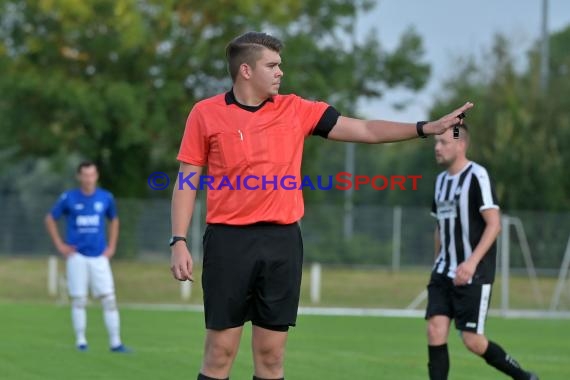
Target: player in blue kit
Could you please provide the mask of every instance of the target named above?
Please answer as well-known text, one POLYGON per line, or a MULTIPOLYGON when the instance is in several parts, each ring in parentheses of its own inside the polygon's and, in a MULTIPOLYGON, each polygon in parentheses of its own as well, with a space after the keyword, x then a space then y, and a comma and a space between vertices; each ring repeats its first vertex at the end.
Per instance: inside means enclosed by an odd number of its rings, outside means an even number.
POLYGON ((86 307, 89 287, 93 296, 101 300, 104 320, 109 336, 110 351, 122 353, 131 351, 122 344, 120 336, 120 318, 116 303, 113 277, 109 261, 115 253, 119 230, 119 221, 113 194, 96 186, 99 176, 97 166, 92 162, 82 162, 77 169, 77 177, 79 188, 67 191, 62 194, 45 218, 46 227, 56 249, 65 257, 68 289, 72 302, 72 322, 76 337, 76 348, 81 351, 87 351, 86 326, 87 322, 86 307), (66 235, 64 241, 60 236, 56 222, 62 215, 66 219, 66 235), (108 219, 108 243, 105 229, 108 219))

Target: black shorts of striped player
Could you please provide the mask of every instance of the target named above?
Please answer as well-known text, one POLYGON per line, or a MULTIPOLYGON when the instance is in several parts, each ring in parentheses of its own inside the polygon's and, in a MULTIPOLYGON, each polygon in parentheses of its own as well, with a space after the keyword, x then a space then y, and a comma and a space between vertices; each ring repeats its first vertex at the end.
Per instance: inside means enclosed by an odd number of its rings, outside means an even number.
MULTIPOLYGON (((458 124, 454 126, 453 133, 453 138, 458 139, 459 137, 459 124, 458 124)), ((466 117, 465 113, 461 112, 457 117, 462 120, 463 119, 466 117)))

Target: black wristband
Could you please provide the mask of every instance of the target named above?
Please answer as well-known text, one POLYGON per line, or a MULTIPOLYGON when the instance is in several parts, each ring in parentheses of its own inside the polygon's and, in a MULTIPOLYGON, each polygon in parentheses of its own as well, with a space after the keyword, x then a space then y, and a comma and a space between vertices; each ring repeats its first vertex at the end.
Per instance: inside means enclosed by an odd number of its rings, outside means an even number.
POLYGON ((173 236, 170 238, 169 245, 171 248, 176 242, 181 241, 187 242, 187 239, 185 237, 179 236, 173 236))
POLYGON ((429 122, 427 121, 418 121, 416 124, 416 128, 418 136, 419 136, 422 138, 427 138, 423 130, 423 126, 429 122))

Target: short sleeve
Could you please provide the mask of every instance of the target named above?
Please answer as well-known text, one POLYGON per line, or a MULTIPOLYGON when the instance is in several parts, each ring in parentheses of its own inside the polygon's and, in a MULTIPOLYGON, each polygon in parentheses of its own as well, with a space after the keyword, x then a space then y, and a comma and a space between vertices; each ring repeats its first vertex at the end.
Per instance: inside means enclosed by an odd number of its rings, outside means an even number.
POLYGON ((471 193, 470 195, 475 207, 480 211, 494 208, 498 209, 499 207, 493 183, 492 183, 486 170, 479 170, 474 173, 473 178, 474 182, 471 187, 471 193))
POLYGON ((59 219, 63 214, 67 214, 68 212, 68 208, 67 204, 69 195, 65 192, 66 193, 62 193, 52 208, 50 212, 51 216, 55 219, 59 219))
POLYGON ((205 123, 199 107, 195 106, 190 113, 187 119, 184 132, 177 159, 182 162, 198 166, 205 166, 207 162, 208 150, 208 140, 205 123))
POLYGON ((111 220, 117 218, 117 209, 115 199, 113 195, 109 193, 108 207, 107 208, 105 213, 107 218, 111 220))
POLYGON ((315 133, 315 130, 319 131, 328 127, 329 132, 335 124, 340 114, 332 107, 326 103, 321 101, 311 101, 297 96, 296 113, 301 123, 304 134, 306 136, 313 134, 317 134, 322 135, 322 133, 315 133))

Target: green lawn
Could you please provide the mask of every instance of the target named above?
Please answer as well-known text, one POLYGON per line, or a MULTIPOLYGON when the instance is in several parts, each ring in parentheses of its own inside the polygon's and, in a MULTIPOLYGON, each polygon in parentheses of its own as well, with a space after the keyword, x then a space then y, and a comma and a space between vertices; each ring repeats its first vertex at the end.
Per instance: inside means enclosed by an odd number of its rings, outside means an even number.
MULTIPOLYGON (((312 304, 310 298, 310 265, 305 265, 302 287, 301 306, 328 306, 378 308, 405 308, 424 290, 429 278, 429 268, 406 269, 396 273, 380 268, 339 268, 323 267, 322 279, 321 302, 317 305, 312 304)), ((202 297, 200 281, 200 266, 195 268, 195 281, 190 300, 181 301, 179 283, 171 278, 167 256, 162 263, 114 260, 112 264, 115 277, 118 300, 123 303, 181 303, 198 305, 202 303, 202 297)), ((0 257, 0 300, 14 301, 47 302, 56 301, 47 295, 47 257, 33 258, 0 257)), ((510 293, 510 306, 515 309, 547 309, 557 280, 552 277, 539 278, 539 283, 543 296, 542 304, 535 299, 530 282, 526 276, 513 276, 511 280, 510 293)), ((491 308, 500 308, 500 277, 494 287, 491 308)), ((561 300, 561 310, 570 310, 570 291, 566 291, 561 300)), ((64 274, 64 263, 60 258, 59 263, 59 272, 64 274)), ((424 308, 425 302, 418 307, 424 308)))
MULTIPOLYGON (((76 379, 195 379, 200 364, 203 344, 203 316, 200 312, 145 310, 122 307, 121 312, 124 341, 136 351, 130 355, 108 353, 106 336, 99 307, 88 308, 88 336, 90 347, 89 352, 78 352, 74 349, 68 307, 49 304, 0 302, 0 378, 13 380, 76 379)), ((300 316, 297 327, 291 330, 286 361, 286 378, 335 380, 370 379, 418 380, 427 378, 426 361, 425 325, 421 318, 405 318, 300 316)), ((501 344, 524 365, 537 371, 544 380, 564 380, 570 378, 570 348, 569 342, 570 320, 532 320, 491 318, 488 322, 488 335, 501 344)), ((485 365, 483 360, 468 353, 455 333, 450 337, 451 361, 451 379, 471 380, 507 378, 485 365)), ((244 333, 243 344, 235 364, 231 378, 235 380, 251 380, 252 371, 249 326, 244 333)))

